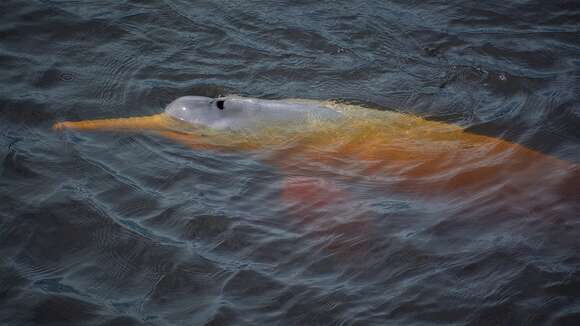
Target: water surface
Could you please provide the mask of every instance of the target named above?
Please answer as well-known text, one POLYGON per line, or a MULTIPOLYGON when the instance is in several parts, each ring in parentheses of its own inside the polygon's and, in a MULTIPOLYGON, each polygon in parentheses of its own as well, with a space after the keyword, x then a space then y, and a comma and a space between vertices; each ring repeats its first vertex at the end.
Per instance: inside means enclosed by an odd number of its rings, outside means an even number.
POLYGON ((574 165, 580 163, 580 5, 573 1, 488 1, 484 4, 459 1, 61 1, 4 1, 0 6, 0 321, 6 325, 194 325, 199 324, 382 325, 386 324, 449 325, 576 325, 580 320, 579 171, 559 170, 537 176, 537 186, 513 191, 531 194, 524 203, 457 194, 427 198, 419 193, 371 192, 363 183, 341 185, 365 196, 314 212, 299 205, 289 207, 280 201, 284 176, 274 167, 248 155, 197 151, 151 134, 51 132, 50 126, 57 121, 147 115, 157 113, 174 98, 185 95, 214 96, 232 94, 271 99, 287 98, 330 99, 411 114, 460 126, 476 133, 505 139, 574 165), (543 188, 552 174, 560 178, 558 190, 543 188))

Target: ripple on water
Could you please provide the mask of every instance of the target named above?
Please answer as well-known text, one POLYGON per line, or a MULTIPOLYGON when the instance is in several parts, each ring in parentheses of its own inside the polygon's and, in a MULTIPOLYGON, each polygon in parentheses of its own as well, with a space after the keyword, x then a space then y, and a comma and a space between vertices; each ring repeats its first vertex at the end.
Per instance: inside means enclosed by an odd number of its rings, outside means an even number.
MULTIPOLYGON (((359 175, 369 172, 353 161, 333 160, 329 166, 302 163, 300 172, 337 181, 293 187, 284 174, 251 155, 195 151, 152 135, 72 132, 57 134, 47 131, 55 121, 156 114, 175 97, 190 94, 209 96, 241 94, 253 97, 335 99, 416 114, 465 126, 477 134, 504 138, 572 162, 578 162, 578 67, 578 5, 572 2, 417 3, 412 1, 307 2, 189 1, 120 1, 104 5, 98 1, 9 1, 0 1, 0 214, 0 313, 5 324, 104 325, 263 324, 442 324, 525 324, 578 325, 579 258, 578 251, 579 169, 551 160, 531 160, 503 171, 515 154, 492 146, 477 148, 477 157, 466 157, 461 150, 440 161, 442 170, 431 179, 389 174, 370 179, 359 175), (354 174, 347 176, 332 166, 353 165, 354 174), (469 183, 475 186, 464 191, 441 191, 469 183)), ((388 166, 418 175, 434 167, 418 160, 406 166, 388 166)))

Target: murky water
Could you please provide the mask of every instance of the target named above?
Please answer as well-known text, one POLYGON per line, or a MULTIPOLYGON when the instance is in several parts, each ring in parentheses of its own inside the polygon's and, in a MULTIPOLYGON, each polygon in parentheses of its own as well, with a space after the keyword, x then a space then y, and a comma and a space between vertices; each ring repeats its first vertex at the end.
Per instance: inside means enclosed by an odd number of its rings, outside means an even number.
MULTIPOLYGON (((580 321, 580 128, 580 5, 573 1, 495 1, 483 3, 424 1, 108 1, 7 1, 0 3, 0 318, 4 325, 241 325, 246 324, 333 325, 435 324, 448 325, 577 325, 580 321), (181 95, 219 96, 229 94, 263 98, 298 98, 329 100, 410 114, 468 129, 471 136, 443 140, 409 129, 409 134, 383 133, 394 140, 385 151, 368 151, 372 144, 362 141, 321 160, 301 160, 302 151, 274 160, 252 153, 192 149, 188 144, 149 133, 112 133, 54 132, 49 128, 57 121, 152 115, 181 95), (407 158, 378 156, 406 150, 423 158, 435 147, 439 151, 422 165, 407 158), (479 137, 517 144, 486 147, 455 146, 479 137), (379 169, 362 161, 382 161, 379 169)), ((335 139, 349 139, 351 130, 347 127, 335 139)))

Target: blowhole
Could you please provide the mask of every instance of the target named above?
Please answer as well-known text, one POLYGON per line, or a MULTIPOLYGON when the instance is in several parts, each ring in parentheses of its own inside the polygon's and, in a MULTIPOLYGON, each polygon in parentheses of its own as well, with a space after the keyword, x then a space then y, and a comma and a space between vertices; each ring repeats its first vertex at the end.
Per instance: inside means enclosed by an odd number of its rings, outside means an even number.
POLYGON ((223 100, 219 100, 217 101, 216 102, 216 106, 219 108, 217 109, 224 110, 225 107, 224 106, 225 101, 223 100))

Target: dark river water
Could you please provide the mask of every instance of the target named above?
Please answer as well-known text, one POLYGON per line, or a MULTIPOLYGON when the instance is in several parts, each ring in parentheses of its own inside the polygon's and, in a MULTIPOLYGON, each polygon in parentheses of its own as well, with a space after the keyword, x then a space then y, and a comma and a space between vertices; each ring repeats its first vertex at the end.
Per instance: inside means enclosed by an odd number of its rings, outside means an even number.
POLYGON ((247 1, 148 0, 144 1, 2 0, 0 12, 0 325, 580 325, 580 3, 576 1, 247 1), (220 96, 229 94, 272 99, 290 98, 333 99, 383 110, 393 110, 464 127, 471 132, 516 143, 569 164, 572 168, 538 173, 529 187, 512 191, 533 194, 520 201, 487 200, 458 194, 430 198, 411 192, 366 192, 364 212, 356 211, 363 199, 350 199, 339 212, 328 207, 313 213, 299 207, 287 208, 279 199, 282 174, 274 167, 251 156, 196 150, 151 134, 54 132, 49 127, 57 121, 150 115, 160 112, 167 103, 182 95, 220 96), (543 188, 550 174, 560 176, 562 188, 543 188), (529 204, 541 201, 542 209, 529 204))

